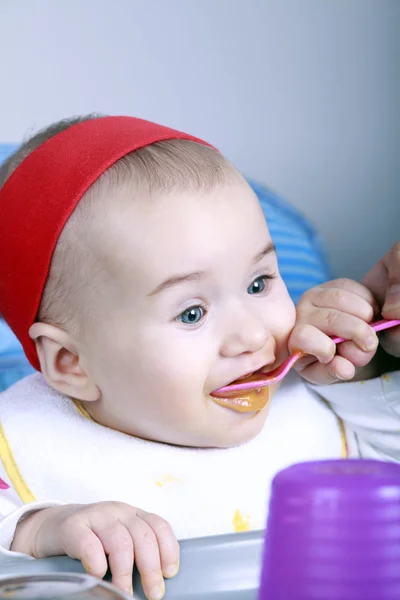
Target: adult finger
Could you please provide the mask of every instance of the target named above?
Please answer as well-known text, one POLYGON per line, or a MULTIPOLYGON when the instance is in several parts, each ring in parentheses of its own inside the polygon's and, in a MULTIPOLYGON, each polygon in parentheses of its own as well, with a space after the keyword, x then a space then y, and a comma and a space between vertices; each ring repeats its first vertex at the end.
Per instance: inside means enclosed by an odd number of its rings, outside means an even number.
POLYGON ((318 362, 315 362, 305 367, 301 373, 302 377, 311 383, 319 385, 332 384, 340 381, 351 380, 355 374, 355 367, 350 361, 340 356, 336 355, 329 364, 322 364, 318 362))
POLYGON ((324 284, 315 289, 311 299, 312 305, 316 308, 336 309, 360 318, 367 322, 373 321, 374 316, 378 311, 378 305, 372 293, 364 286, 356 282, 348 280, 337 280, 344 281, 343 287, 336 286, 334 281, 329 287, 324 287, 324 284))
POLYGON ((375 332, 364 320, 345 312, 336 309, 318 308, 315 313, 311 318, 313 326, 322 331, 326 334, 333 337, 340 337, 349 340, 354 341, 361 350, 366 351, 370 351, 375 350, 378 344, 378 338, 375 332))
POLYGON ((381 345, 386 352, 391 355, 395 357, 400 357, 400 325, 392 329, 382 332, 380 336, 380 341, 381 345))
POLYGON ((337 354, 345 358, 351 362, 354 366, 358 368, 363 367, 370 363, 374 356, 376 352, 377 348, 370 352, 361 350, 356 344, 350 341, 346 341, 337 345, 337 354))
POLYGON ((366 286, 376 298, 382 308, 382 315, 386 318, 396 318, 400 305, 400 242, 397 242, 384 256, 381 260, 380 259, 362 280, 362 284, 366 286))
POLYGON ((388 262, 388 288, 385 297, 385 301, 382 309, 382 313, 385 318, 400 318, 400 242, 398 242, 392 249, 389 255, 388 262))
MULTIPOLYGON (((333 342, 324 332, 312 325, 306 324, 295 325, 288 342, 290 352, 299 351, 299 350, 305 354, 315 356, 321 363, 326 363, 332 360, 336 350, 335 344, 333 342)), ((304 364, 304 359, 300 359, 302 362, 304 364)))

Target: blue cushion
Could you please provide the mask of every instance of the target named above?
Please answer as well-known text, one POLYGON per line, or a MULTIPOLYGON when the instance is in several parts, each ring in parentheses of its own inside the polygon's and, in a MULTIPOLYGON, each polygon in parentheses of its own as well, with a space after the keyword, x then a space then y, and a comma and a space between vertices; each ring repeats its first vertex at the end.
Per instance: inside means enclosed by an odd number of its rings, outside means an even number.
MULTIPOLYGON (((253 181, 248 181, 258 197, 268 223, 271 235, 277 249, 278 260, 281 273, 292 299, 296 303, 304 291, 322 282, 332 278, 331 272, 327 262, 319 236, 307 219, 296 209, 265 187, 253 181)), ((17 339, 5 323, 0 318, 0 391, 33 371, 27 360, 17 339)), ((0 145, 0 163, 16 148, 13 144, 0 145)))
POLYGON ((257 195, 269 226, 270 233, 276 247, 281 276, 285 282, 291 297, 295 304, 306 290, 332 278, 332 273, 326 257, 320 237, 307 218, 291 205, 265 187, 255 182, 248 180, 251 186, 257 195))
POLYGON ((0 144, 0 164, 14 151, 16 150, 17 146, 18 145, 6 144, 0 144))
POLYGON ((15 382, 33 372, 34 370, 30 365, 26 357, 18 340, 4 321, 0 318, 0 391, 4 390, 15 382))

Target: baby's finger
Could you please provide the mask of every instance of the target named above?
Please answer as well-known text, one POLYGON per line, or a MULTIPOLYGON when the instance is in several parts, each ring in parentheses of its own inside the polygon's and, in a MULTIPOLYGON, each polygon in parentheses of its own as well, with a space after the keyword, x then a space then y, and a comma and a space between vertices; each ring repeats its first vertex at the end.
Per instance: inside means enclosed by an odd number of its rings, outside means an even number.
POLYGON ((319 385, 331 384, 340 381, 351 380, 355 374, 355 367, 346 359, 340 356, 336 355, 331 362, 325 365, 318 362, 315 362, 304 368, 301 373, 302 377, 311 383, 319 385))
POLYGON ((333 297, 338 306, 333 306, 348 312, 350 308, 348 304, 351 304, 356 301, 356 297, 365 302, 357 304, 364 312, 364 316, 356 315, 365 320, 371 321, 374 315, 379 314, 379 307, 376 299, 372 292, 364 285, 350 279, 342 278, 321 284, 317 288, 313 288, 312 300, 314 305, 319 307, 327 306, 322 302, 332 296, 334 290, 333 297), (321 297, 322 303, 317 299, 321 297), (325 290, 328 294, 324 295, 325 290))
POLYGON ((113 522, 107 524, 103 527, 99 527, 94 531, 101 541, 105 551, 108 556, 108 562, 112 577, 112 583, 120 589, 128 593, 132 594, 132 584, 134 557, 133 541, 130 533, 123 523, 114 519, 113 522))
POLYGON ((180 557, 180 547, 172 528, 168 522, 156 515, 142 510, 138 510, 138 514, 151 528, 154 532, 156 536, 159 548, 161 564, 163 575, 167 578, 174 577, 177 573, 179 569, 180 557))
POLYGON ((319 329, 330 336, 337 336, 355 342, 360 349, 367 352, 375 350, 379 342, 378 338, 374 330, 363 320, 350 314, 333 309, 329 309, 319 308, 315 313, 313 321, 313 326, 319 329))
POLYGON ((64 550, 69 557, 77 559, 81 561, 86 571, 94 577, 103 578, 107 572, 108 566, 104 548, 102 542, 94 532, 83 521, 82 523, 74 522, 72 526, 67 519, 64 526, 66 530, 64 550))
POLYGON ((369 352, 365 352, 358 347, 357 345, 350 341, 346 341, 337 345, 337 354, 345 358, 351 362, 354 366, 359 368, 365 366, 370 363, 374 356, 376 352, 376 350, 369 352))
POLYGON ((335 354, 336 347, 333 341, 322 331, 312 325, 306 324, 300 324, 295 326, 289 338, 288 345, 291 352, 297 351, 301 351, 306 354, 316 357, 320 362, 325 363, 330 362, 335 354))
POLYGON ((144 593, 149 600, 160 600, 165 593, 165 589, 160 560, 160 552, 156 536, 150 526, 138 516, 132 520, 125 523, 133 540, 135 562, 139 572, 144 593))

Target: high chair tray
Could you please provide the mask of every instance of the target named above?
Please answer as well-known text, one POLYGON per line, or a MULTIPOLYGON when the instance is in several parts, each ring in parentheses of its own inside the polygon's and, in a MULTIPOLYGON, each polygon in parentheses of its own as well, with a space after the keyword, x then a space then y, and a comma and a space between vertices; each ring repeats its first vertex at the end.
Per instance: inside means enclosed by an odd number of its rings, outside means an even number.
MULTIPOLYGON (((165 600, 256 600, 258 587, 263 539, 263 531, 250 532, 187 540, 181 542, 181 565, 179 574, 173 579, 166 581, 166 589, 165 600)), ((65 557, 56 557, 31 561, 14 559, 2 567, 0 575, 30 574, 54 572, 84 572, 81 562, 65 557)), ((135 573, 133 583, 135 598, 145 599, 137 573, 135 573)))

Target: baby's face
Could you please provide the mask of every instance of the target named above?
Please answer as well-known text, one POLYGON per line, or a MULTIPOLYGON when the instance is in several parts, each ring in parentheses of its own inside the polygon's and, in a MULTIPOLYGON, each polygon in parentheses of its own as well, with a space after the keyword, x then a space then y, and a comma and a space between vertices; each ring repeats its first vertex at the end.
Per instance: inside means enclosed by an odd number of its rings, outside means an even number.
POLYGON ((241 443, 255 436, 262 429, 268 410, 243 413, 219 405, 209 393, 268 364, 268 370, 276 366, 287 356, 287 341, 295 319, 295 309, 279 273, 270 235, 257 199, 248 184, 239 181, 207 192, 172 193, 168 196, 137 199, 125 203, 124 211, 111 211, 107 218, 107 241, 101 245, 108 269, 114 273, 114 283, 103 297, 105 318, 100 318, 97 328, 83 343, 89 366, 101 392, 101 399, 88 404, 87 409, 97 421, 124 432, 149 439, 180 445, 225 447, 241 443))

